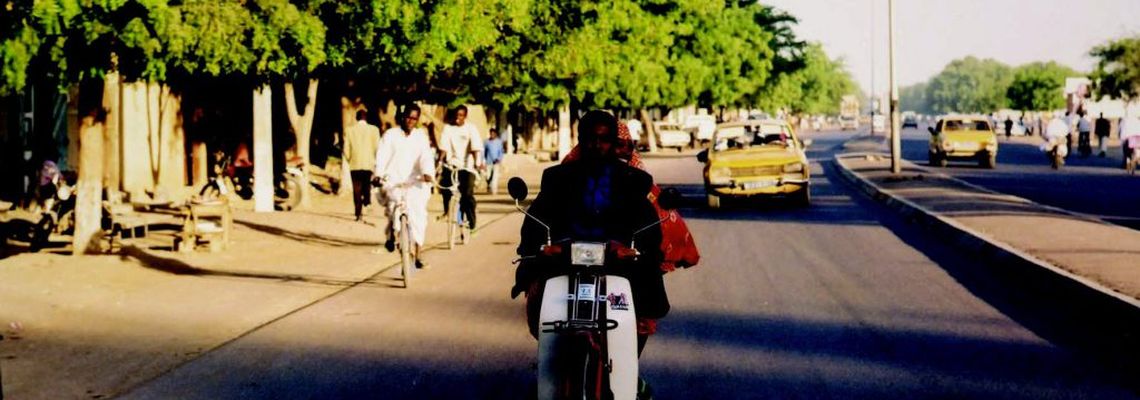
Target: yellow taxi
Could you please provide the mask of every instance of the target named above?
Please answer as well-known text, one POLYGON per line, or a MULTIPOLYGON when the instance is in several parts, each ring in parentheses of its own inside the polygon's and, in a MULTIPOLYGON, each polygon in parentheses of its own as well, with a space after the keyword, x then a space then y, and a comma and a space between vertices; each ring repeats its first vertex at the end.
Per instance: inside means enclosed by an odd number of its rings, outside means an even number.
POLYGON ((781 120, 768 119, 764 120, 750 120, 720 124, 715 132, 710 148, 698 154, 698 159, 704 163, 704 180, 709 208, 719 208, 723 197, 745 198, 754 197, 787 197, 800 206, 808 206, 810 202, 810 166, 804 151, 810 140, 801 141, 788 123, 781 120))
POLYGON ((976 161, 984 168, 995 168, 998 149, 998 143, 994 128, 987 117, 978 115, 949 115, 941 117, 933 126, 927 128, 931 134, 928 153, 928 161, 931 166, 945 167, 950 160, 963 160, 976 161))

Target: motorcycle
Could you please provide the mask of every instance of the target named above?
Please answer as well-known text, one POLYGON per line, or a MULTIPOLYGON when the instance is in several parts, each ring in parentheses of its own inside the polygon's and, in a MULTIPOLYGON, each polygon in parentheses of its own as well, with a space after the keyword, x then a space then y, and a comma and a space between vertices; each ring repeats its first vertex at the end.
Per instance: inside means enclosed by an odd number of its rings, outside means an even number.
MULTIPOLYGON (((219 151, 214 154, 214 172, 207 182, 199 191, 198 196, 205 198, 215 198, 228 195, 232 192, 244 200, 250 200, 253 196, 254 179, 252 165, 236 166, 231 157, 219 151)), ((288 211, 296 207, 300 202, 304 165, 298 156, 287 161, 285 170, 275 182, 274 195, 274 204, 279 210, 288 211)))
POLYGON ((1064 138, 1054 137, 1046 139, 1048 140, 1039 147, 1046 154, 1050 161, 1052 169, 1058 169, 1064 165, 1064 161, 1068 154, 1068 148, 1064 142, 1064 138))
POLYGON ((47 246, 51 233, 70 234, 74 228, 75 192, 76 176, 74 172, 66 171, 51 176, 51 184, 45 185, 45 189, 51 189, 51 196, 44 200, 40 219, 35 226, 29 248, 34 252, 47 246))
MULTIPOLYGON (((617 241, 606 243, 579 241, 570 238, 553 242, 548 224, 530 214, 518 204, 528 196, 527 184, 516 176, 508 181, 508 190, 518 210, 545 228, 547 232, 546 243, 537 255, 524 257, 517 261, 541 258, 561 268, 559 274, 546 278, 539 316, 537 387, 537 399, 635 399, 638 395, 639 377, 636 305, 629 280, 622 273, 624 264, 637 260, 636 238, 639 234, 660 224, 664 220, 659 220, 632 233, 627 246, 617 241)), ((666 189, 657 200, 663 209, 674 209, 680 198, 676 189, 666 189)))

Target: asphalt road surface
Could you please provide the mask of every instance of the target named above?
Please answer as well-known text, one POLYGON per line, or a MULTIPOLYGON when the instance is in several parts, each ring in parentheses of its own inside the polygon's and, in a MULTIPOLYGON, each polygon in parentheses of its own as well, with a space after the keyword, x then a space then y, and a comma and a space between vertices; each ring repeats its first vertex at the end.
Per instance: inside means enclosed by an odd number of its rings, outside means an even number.
MULTIPOLYGON (((1026 198, 1036 202, 1086 214, 1135 229, 1140 229, 1140 176, 1128 176, 1121 166, 1121 151, 1119 147, 1111 147, 1106 158, 1096 157, 1096 138, 1092 139, 1094 155, 1086 159, 1076 154, 1077 146, 1074 138, 1073 151, 1060 171, 1051 169, 1047 158, 1037 147, 1041 142, 1039 137, 1022 138, 1007 142, 1003 136, 999 139, 998 166, 995 170, 983 169, 971 162, 953 162, 942 171, 968 182, 1000 192, 1026 198)), ((929 135, 924 125, 922 129, 904 129, 902 146, 904 158, 926 166, 929 135)))
MULTIPOLYGON (((913 226, 841 183, 829 160, 838 145, 851 134, 816 134, 812 151, 814 204, 807 210, 767 204, 712 211, 696 206, 704 201, 697 197, 683 212, 704 256, 699 266, 666 276, 673 308, 651 340, 642 359, 642 371, 660 399, 851 398, 1067 398, 1120 399, 1137 397, 1131 381, 1082 349, 1083 329, 1066 323, 1048 306, 989 276, 988 267, 913 226)), ((347 289, 253 331, 128 393, 125 398, 270 398, 521 399, 532 388, 535 343, 526 332, 521 300, 506 297, 514 275, 511 260, 521 216, 509 214, 480 232, 474 244, 451 251, 431 252, 432 269, 418 273, 410 291, 389 286, 385 277, 347 289)), ((646 161, 659 182, 699 196, 700 164, 688 155, 646 161)))

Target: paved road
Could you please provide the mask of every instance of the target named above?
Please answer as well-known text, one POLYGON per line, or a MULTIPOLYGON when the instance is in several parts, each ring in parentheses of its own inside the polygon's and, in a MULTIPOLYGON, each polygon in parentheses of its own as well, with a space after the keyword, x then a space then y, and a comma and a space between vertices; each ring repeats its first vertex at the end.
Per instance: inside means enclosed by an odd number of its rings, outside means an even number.
MULTIPOLYGON (((684 210, 704 257, 700 266, 667 276, 673 310, 647 348, 642 362, 644 374, 657 390, 657 399, 846 398, 1136 398, 1120 382, 1127 382, 1068 344, 1080 342, 1081 332, 1008 287, 994 282, 983 267, 902 221, 841 183, 827 160, 846 134, 818 134, 813 152, 814 205, 806 211, 770 205, 712 212, 698 207, 684 210)), ((516 213, 482 230, 474 245, 449 253, 432 253, 434 268, 419 274, 411 291, 369 284, 353 287, 266 325, 129 393, 125 398, 269 398, 500 399, 523 398, 531 384, 534 342, 525 332, 520 301, 505 297, 512 278, 511 255, 521 219, 516 213)), ((693 192, 699 183, 698 165, 691 156, 647 160, 659 182, 693 192)))
MULTIPOLYGON (((945 172, 967 181, 996 191, 1026 198, 1036 202, 1091 215, 1135 229, 1140 228, 1140 177, 1128 176, 1120 166, 1121 156, 1119 147, 1110 148, 1110 158, 1081 158, 1072 154, 1062 170, 1052 170, 1047 160, 1037 147, 1040 142, 1039 138, 1020 138, 1007 143, 1003 137, 1000 145, 997 170, 979 169, 976 164, 952 162, 945 172)), ((903 136, 903 157, 926 166, 929 134, 924 130, 906 129, 903 136)))

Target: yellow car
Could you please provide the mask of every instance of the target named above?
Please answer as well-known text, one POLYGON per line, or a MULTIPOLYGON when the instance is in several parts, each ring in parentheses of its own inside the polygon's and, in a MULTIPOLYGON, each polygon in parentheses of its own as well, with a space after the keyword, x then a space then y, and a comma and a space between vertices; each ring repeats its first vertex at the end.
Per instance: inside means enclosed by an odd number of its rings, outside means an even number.
POLYGON ((719 124, 714 135, 711 148, 698 154, 698 159, 704 163, 704 178, 709 208, 720 208, 722 197, 788 197, 800 206, 808 206, 810 202, 810 165, 803 150, 811 141, 800 141, 789 124, 781 120, 769 119, 765 120, 751 120, 719 124))
POLYGON ((929 165, 945 167, 949 160, 968 160, 977 161, 983 168, 995 168, 998 149, 997 139, 992 126, 986 116, 973 116, 951 115, 942 117, 932 126, 928 128, 932 136, 929 143, 928 157, 929 165))

